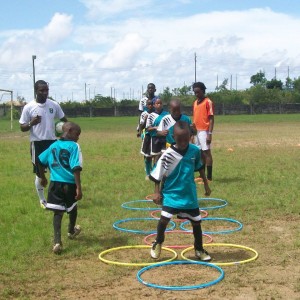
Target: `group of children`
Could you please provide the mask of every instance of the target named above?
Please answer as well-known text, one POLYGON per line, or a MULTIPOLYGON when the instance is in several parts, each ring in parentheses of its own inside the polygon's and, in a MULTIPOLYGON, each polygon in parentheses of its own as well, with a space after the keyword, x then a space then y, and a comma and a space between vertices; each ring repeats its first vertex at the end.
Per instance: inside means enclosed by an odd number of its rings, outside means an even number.
MULTIPOLYGON (((201 219, 194 175, 195 172, 199 171, 199 177, 202 179, 206 197, 210 195, 211 191, 208 184, 208 180, 212 181, 212 162, 210 146, 214 122, 213 117, 213 108, 211 100, 204 96, 206 87, 203 83, 199 82, 193 85, 193 89, 197 98, 193 106, 194 120, 193 124, 188 116, 181 113, 181 106, 179 100, 170 100, 170 113, 163 110, 163 103, 158 97, 154 100, 153 95, 145 102, 145 106, 141 114, 138 130, 138 137, 142 136, 142 143, 141 152, 144 156, 145 164, 146 178, 155 182, 155 193, 153 199, 154 202, 162 205, 162 210, 160 219, 157 228, 157 236, 151 247, 151 256, 154 260, 159 258, 166 228, 173 215, 176 213, 178 218, 190 220, 193 228, 195 256, 203 261, 210 261, 211 257, 203 247, 201 223, 201 219), (203 161, 210 163, 207 167, 208 179, 205 174, 205 164, 203 161), (192 136, 194 136, 193 140, 195 144, 191 144, 192 136)), ((154 86, 151 82, 150 87, 154 86)))

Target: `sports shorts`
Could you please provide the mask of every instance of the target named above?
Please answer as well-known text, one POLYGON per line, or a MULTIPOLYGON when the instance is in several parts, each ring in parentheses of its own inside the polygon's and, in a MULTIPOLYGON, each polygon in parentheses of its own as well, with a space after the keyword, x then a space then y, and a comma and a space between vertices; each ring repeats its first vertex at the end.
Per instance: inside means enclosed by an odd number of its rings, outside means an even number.
POLYGON ((162 206, 161 216, 171 219, 174 214, 177 214, 177 218, 180 219, 187 219, 194 222, 198 222, 201 221, 201 217, 199 208, 191 209, 182 209, 174 208, 167 206, 162 206))
POLYGON ((39 171, 37 165, 38 160, 38 156, 47 149, 48 149, 50 145, 56 141, 57 140, 43 140, 41 141, 34 141, 30 143, 30 148, 31 158, 33 166, 33 173, 36 173, 37 176, 40 177, 39 171))
POLYGON ((147 157, 151 157, 151 136, 149 134, 145 134, 144 138, 142 142, 141 153, 142 154, 147 157))
POLYGON ((77 204, 77 200, 75 199, 76 193, 76 184, 67 183, 63 182, 51 181, 49 185, 48 192, 48 196, 46 208, 50 210, 66 211, 68 213, 72 211, 75 208, 77 204))
POLYGON ((164 151, 166 150, 166 138, 164 137, 155 136, 151 137, 151 155, 159 155, 164 151))
POLYGON ((203 130, 197 131, 197 133, 194 139, 195 146, 196 144, 200 149, 204 151, 207 150, 211 149, 211 144, 207 144, 207 142, 206 140, 208 135, 208 131, 203 130))

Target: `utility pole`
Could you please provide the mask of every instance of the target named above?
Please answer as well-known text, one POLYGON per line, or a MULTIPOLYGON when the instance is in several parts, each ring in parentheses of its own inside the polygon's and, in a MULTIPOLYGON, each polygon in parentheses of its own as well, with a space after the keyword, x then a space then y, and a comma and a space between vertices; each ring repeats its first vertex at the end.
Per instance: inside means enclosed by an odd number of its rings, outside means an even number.
POLYGON ((277 71, 275 66, 275 81, 277 78, 277 71))
POLYGON ((231 73, 230 80, 230 90, 232 90, 232 75, 231 73))
POLYGON ((194 73, 195 83, 197 81, 196 78, 196 73, 197 65, 196 67, 197 61, 197 56, 195 51, 194 56, 194 73))
POLYGON ((36 98, 35 89, 35 67, 34 60, 36 59, 36 55, 32 55, 33 72, 33 89, 34 99, 36 98))
POLYGON ((237 89, 237 73, 236 75, 236 91, 237 89))

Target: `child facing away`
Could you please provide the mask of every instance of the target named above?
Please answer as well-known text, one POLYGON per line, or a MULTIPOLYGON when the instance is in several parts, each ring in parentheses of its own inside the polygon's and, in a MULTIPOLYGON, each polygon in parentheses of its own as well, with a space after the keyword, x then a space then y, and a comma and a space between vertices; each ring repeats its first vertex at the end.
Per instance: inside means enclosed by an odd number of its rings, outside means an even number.
POLYGON ((193 228, 195 256, 202 261, 210 261, 211 257, 203 248, 201 221, 201 217, 197 197, 197 193, 194 178, 194 172, 199 171, 204 183, 205 195, 209 196, 211 192, 202 167, 201 155, 198 147, 189 143, 190 137, 190 128, 188 123, 184 121, 177 121, 174 126, 174 135, 175 143, 165 151, 158 161, 156 167, 150 174, 150 179, 155 182, 155 195, 153 201, 158 204, 162 199, 162 207, 161 216, 157 228, 157 235, 156 239, 153 243, 151 250, 151 257, 155 259, 159 258, 161 251, 162 244, 164 241, 166 228, 173 215, 177 214, 179 218, 190 220, 193 228))
POLYGON ((50 182, 48 192, 48 196, 46 208, 54 212, 53 220, 54 234, 54 241, 53 252, 58 255, 62 250, 61 229, 61 224, 64 212, 67 212, 69 216, 68 235, 68 239, 74 239, 81 231, 80 225, 76 225, 77 215, 77 201, 82 199, 82 194, 80 174, 82 170, 82 155, 80 147, 77 143, 81 132, 80 126, 72 122, 66 122, 63 126, 63 133, 60 139, 55 142, 46 150, 39 155, 41 181, 41 185, 45 187, 47 185, 47 181, 44 170, 47 166, 50 170, 50 182))

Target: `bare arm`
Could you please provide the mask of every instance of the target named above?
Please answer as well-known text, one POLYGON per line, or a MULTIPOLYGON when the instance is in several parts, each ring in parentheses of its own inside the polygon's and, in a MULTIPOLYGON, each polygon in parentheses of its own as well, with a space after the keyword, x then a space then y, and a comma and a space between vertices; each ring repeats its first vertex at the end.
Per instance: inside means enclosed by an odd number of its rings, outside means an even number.
POLYGON ((21 131, 24 132, 29 131, 31 127, 36 125, 40 123, 41 121, 41 116, 36 115, 38 116, 33 117, 30 121, 29 123, 21 124, 20 127, 21 131))
POLYGON ((212 115, 213 116, 209 116, 209 128, 207 138, 207 144, 210 144, 212 140, 212 134, 214 126, 214 116, 212 115))
POLYGON ((39 171, 40 177, 40 182, 43 187, 46 187, 48 183, 48 182, 45 176, 45 167, 38 162, 37 161, 37 166, 39 171))
POLYGON ((80 174, 80 170, 75 170, 74 173, 76 188, 76 194, 75 199, 77 200, 81 200, 83 195, 82 194, 81 181, 80 174))
POLYGON ((155 186, 154 193, 153 202, 157 204, 161 204, 161 200, 160 187, 160 182, 155 182, 155 186))

